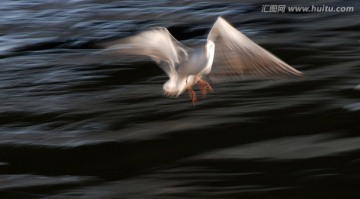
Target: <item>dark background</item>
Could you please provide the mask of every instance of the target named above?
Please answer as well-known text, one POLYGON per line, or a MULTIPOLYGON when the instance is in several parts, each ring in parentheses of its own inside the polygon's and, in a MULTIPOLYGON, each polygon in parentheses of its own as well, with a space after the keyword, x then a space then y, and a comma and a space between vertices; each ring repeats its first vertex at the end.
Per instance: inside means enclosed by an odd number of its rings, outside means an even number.
POLYGON ((360 88, 360 36, 359 1, 194 1, 113 1, 109 0, 23 1, 1 0, 0 5, 0 198, 102 198, 323 198, 359 198, 358 185, 360 181, 360 138, 359 134, 360 88), (162 96, 162 86, 168 77, 149 59, 113 56, 96 48, 97 43, 134 34, 155 26, 165 26, 180 41, 191 44, 193 39, 205 39, 216 18, 220 15, 253 40, 305 74, 301 79, 242 81, 213 84, 214 93, 192 107, 187 93, 173 99, 162 96), (262 5, 354 6, 354 13, 261 13, 262 5))

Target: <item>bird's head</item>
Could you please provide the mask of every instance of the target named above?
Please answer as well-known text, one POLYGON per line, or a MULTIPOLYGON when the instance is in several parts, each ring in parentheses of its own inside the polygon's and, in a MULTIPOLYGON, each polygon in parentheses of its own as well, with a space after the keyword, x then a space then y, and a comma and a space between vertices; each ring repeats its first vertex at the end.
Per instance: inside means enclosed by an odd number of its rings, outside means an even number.
POLYGON ((186 79, 184 78, 180 78, 177 76, 170 76, 170 78, 163 86, 163 91, 165 96, 172 97, 176 97, 178 96, 185 90, 186 86, 186 79))
POLYGON ((192 85, 194 84, 195 80, 195 76, 192 75, 188 76, 181 76, 173 75, 175 76, 170 76, 170 79, 163 85, 163 89, 164 95, 168 96, 169 97, 176 97, 178 96, 186 90, 187 86, 192 85))
POLYGON ((163 89, 164 95, 171 97, 174 97, 178 95, 177 87, 176 82, 171 79, 170 79, 163 85, 163 89))

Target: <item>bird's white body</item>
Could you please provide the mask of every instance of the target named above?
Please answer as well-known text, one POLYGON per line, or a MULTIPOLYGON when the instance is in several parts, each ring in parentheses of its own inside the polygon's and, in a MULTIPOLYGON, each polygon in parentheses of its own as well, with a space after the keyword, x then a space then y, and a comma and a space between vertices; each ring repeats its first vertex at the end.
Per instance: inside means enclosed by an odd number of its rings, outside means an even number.
POLYGON ((197 80, 210 73, 212 66, 214 58, 215 49, 215 45, 212 41, 208 40, 205 46, 201 46, 190 50, 191 54, 189 54, 189 58, 185 61, 175 66, 176 74, 169 76, 169 80, 164 84, 163 89, 165 95, 170 96, 177 96, 181 94, 190 85, 196 84, 197 80))
POLYGON ((169 78, 163 87, 164 94, 168 96, 178 96, 193 85, 199 81, 204 82, 201 78, 208 75, 212 78, 219 80, 232 79, 238 77, 249 76, 253 78, 275 78, 283 76, 301 76, 302 73, 293 68, 275 56, 252 41, 239 31, 234 28, 225 20, 220 16, 213 26, 208 36, 206 44, 197 48, 189 48, 183 45, 174 38, 166 28, 157 28, 117 41, 103 45, 110 49, 124 54, 143 55, 148 56, 158 63, 159 66, 165 71, 169 78))

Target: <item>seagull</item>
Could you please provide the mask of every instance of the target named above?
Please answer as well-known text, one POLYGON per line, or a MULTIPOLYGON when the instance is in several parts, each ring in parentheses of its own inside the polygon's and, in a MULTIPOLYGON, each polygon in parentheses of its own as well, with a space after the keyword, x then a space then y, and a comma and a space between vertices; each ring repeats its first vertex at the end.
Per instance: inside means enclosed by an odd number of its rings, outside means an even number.
POLYGON ((197 101, 196 93, 192 86, 197 86, 204 98, 209 92, 213 92, 212 86, 203 78, 207 77, 213 82, 218 82, 242 78, 269 79, 279 78, 288 76, 293 77, 303 76, 301 72, 293 68, 277 57, 255 43, 250 39, 228 23, 224 18, 218 17, 209 33, 205 44, 197 47, 188 47, 176 40, 166 28, 162 27, 156 27, 133 36, 100 44, 108 50, 113 50, 120 54, 148 56, 159 65, 169 78, 167 82, 163 85, 163 94, 170 97, 176 97, 185 92, 188 91, 191 101, 194 106, 197 101))

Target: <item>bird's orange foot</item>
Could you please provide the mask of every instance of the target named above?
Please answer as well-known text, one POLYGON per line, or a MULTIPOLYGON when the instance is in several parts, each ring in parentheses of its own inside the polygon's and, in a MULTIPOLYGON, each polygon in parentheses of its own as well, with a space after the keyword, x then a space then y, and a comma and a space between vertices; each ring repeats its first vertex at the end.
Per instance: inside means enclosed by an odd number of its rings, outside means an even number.
POLYGON ((198 86, 203 97, 204 99, 206 95, 206 94, 210 92, 213 92, 213 90, 208 82, 204 80, 200 79, 199 79, 197 83, 197 87, 198 86))
POLYGON ((191 101, 193 105, 195 105, 197 101, 196 92, 190 87, 188 87, 188 90, 191 101))

